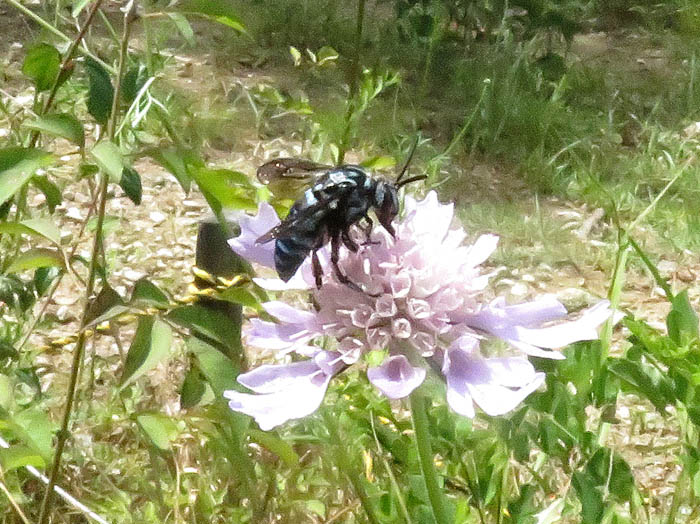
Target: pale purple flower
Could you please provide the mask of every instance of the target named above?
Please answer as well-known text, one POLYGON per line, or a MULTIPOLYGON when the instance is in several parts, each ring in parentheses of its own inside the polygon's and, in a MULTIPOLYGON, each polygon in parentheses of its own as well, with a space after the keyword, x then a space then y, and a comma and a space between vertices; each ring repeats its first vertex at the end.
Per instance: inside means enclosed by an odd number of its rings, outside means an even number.
MULTIPOLYGON (((334 371, 357 362, 366 351, 385 350, 389 355, 380 366, 368 370, 369 381, 389 398, 404 398, 422 383, 427 373, 420 356, 445 376, 448 403, 457 413, 473 417, 475 404, 492 416, 509 412, 543 383, 544 377, 523 357, 484 358, 479 351, 480 341, 490 335, 505 341, 517 352, 548 358, 564 358, 554 350, 576 341, 597 338, 596 328, 610 316, 609 303, 602 301, 576 320, 552 325, 568 316, 565 307, 550 295, 528 303, 508 306, 501 297, 488 301, 486 289, 490 275, 479 267, 497 247, 497 236, 482 235, 472 244, 463 244, 467 234, 459 227, 453 227, 453 205, 439 204, 436 193, 431 191, 422 202, 406 196, 404 217, 394 223, 395 238, 378 226, 372 231, 372 244, 363 244, 356 254, 342 247, 339 268, 364 291, 359 293, 336 280, 325 249, 319 253, 324 272, 323 285, 316 289, 309 259, 287 284, 276 278, 257 278, 256 283, 269 290, 308 289, 313 295, 314 309, 299 309, 281 302, 268 302, 262 307, 279 322, 252 319, 246 333, 247 344, 283 354, 293 352, 312 358, 305 368, 298 363, 260 368, 239 377, 239 382, 258 394, 227 393, 232 409, 253 415, 262 427, 271 427, 312 412, 320 403, 332 373, 319 367, 319 354, 327 361, 328 354, 313 343, 323 337, 337 341, 332 358, 334 371), (298 389, 309 397, 300 403, 298 389)), ((269 204, 261 204, 258 215, 241 221, 241 235, 230 241, 232 249, 247 259, 271 267, 274 242, 258 245, 254 240, 280 222, 269 204)), ((365 239, 357 235, 359 244, 365 239)))

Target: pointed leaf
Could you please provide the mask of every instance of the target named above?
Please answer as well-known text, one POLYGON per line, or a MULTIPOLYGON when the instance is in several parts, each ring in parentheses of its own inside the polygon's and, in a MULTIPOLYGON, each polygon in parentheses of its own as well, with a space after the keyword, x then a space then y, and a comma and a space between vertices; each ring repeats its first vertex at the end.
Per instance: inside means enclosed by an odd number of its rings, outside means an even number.
POLYGON ((214 347, 195 337, 189 337, 186 342, 187 347, 191 352, 195 354, 199 363, 199 368, 211 386, 217 398, 220 398, 224 390, 240 387, 236 381, 239 371, 237 367, 232 360, 214 347))
POLYGON ((0 222, 0 233, 15 234, 26 234, 34 236, 39 236, 45 238, 60 246, 60 231, 56 225, 50 219, 44 218, 37 218, 35 219, 30 219, 19 222, 0 222))
POLYGON ((45 91, 51 89, 60 71, 61 56, 58 50, 45 42, 31 48, 26 55, 22 68, 22 72, 34 81, 37 91, 45 91))
POLYGON ((142 184, 140 175, 137 171, 130 167, 124 167, 119 184, 129 199, 136 205, 140 205, 142 198, 142 184))
POLYGON ((235 325, 234 321, 223 313, 205 307, 200 305, 190 305, 176 308, 169 312, 167 316, 168 320, 207 337, 221 344, 226 347, 236 347, 240 342, 240 325, 235 325))
POLYGON ((195 44, 194 32, 191 26, 186 17, 179 13, 174 13, 170 12, 172 13, 167 13, 168 16, 173 22, 178 31, 184 38, 189 45, 194 46, 195 44))
POLYGON ((177 179, 185 193, 189 193, 191 182, 191 177, 188 169, 188 165, 196 165, 201 164, 201 160, 191 152, 181 150, 174 148, 162 148, 149 152, 150 156, 177 179))
POLYGON ((196 14, 208 17, 237 31, 243 33, 245 29, 236 12, 227 2, 222 2, 219 0, 185 0, 178 3, 177 10, 185 14, 196 14))
POLYGON ((131 297, 131 302, 143 302, 163 307, 167 307, 170 303, 168 296, 154 284, 144 277, 135 283, 131 297))
POLYGON ((287 466, 293 468, 298 465, 300 458, 291 445, 286 441, 277 436, 271 432, 265 432, 253 429, 248 429, 248 435, 252 441, 256 442, 275 454, 286 463, 287 466))
POLYGON ((119 293, 108 285, 104 285, 103 287, 95 298, 89 305, 85 317, 85 322, 87 325, 91 324, 94 320, 104 316, 107 312, 116 307, 124 305, 124 302, 119 293))
POLYGON ((64 259, 58 251, 44 248, 35 248, 27 251, 18 256, 6 270, 7 273, 15 273, 31 269, 36 269, 42 267, 64 267, 64 259))
POLYGON ((177 438, 179 432, 177 425, 173 419, 165 415, 158 413, 139 414, 136 418, 139 425, 154 446, 162 451, 170 451, 172 442, 177 438))
POLYGON ((202 399, 206 391, 206 385, 202 378, 200 372, 196 367, 192 367, 187 373, 182 384, 180 391, 180 405, 182 409, 188 409, 197 405, 202 399))
POLYGON ((45 462, 41 455, 34 450, 26 446, 14 445, 9 448, 0 448, 0 463, 5 471, 16 469, 27 466, 33 466, 37 468, 45 468, 45 462))
POLYGON ((102 125, 106 125, 110 115, 113 103, 114 91, 109 74, 100 63, 87 56, 84 63, 89 77, 89 95, 87 104, 88 112, 94 117, 96 121, 102 125))
POLYGON ((122 176, 125 167, 123 157, 118 147, 113 142, 105 140, 95 145, 91 151, 92 155, 101 169, 108 174, 111 182, 120 183, 122 176))
POLYGON ((152 317, 140 317, 137 329, 128 352, 120 381, 121 390, 126 387, 152 368, 168 355, 172 342, 172 333, 170 327, 165 323, 152 317))
POLYGON ((61 189, 53 182, 49 180, 47 176, 41 175, 36 175, 31 178, 31 183, 33 184, 44 194, 50 213, 54 213, 56 206, 61 205, 62 199, 61 189))
POLYGON ((28 182, 37 169, 48 166, 52 162, 53 158, 49 153, 33 148, 12 147, 0 150, 0 204, 4 203, 12 197, 24 184, 28 182))
POLYGON ((91 1, 89 0, 76 0, 73 4, 71 15, 73 18, 77 18, 78 16, 89 2, 91 1))
POLYGON ((225 169, 210 169, 201 167, 191 169, 190 174, 196 182, 210 205, 216 212, 222 208, 253 210, 257 209, 254 187, 249 177, 242 173, 225 169))
POLYGON ((683 291, 675 296, 672 301, 672 307, 667 317, 667 325, 669 337, 677 344, 682 345, 698 338, 698 316, 690 303, 687 291, 683 291))
POLYGON ((81 122, 71 114, 53 114, 45 115, 39 118, 23 124, 27 128, 32 129, 71 141, 82 148, 85 144, 85 137, 84 128, 81 122))

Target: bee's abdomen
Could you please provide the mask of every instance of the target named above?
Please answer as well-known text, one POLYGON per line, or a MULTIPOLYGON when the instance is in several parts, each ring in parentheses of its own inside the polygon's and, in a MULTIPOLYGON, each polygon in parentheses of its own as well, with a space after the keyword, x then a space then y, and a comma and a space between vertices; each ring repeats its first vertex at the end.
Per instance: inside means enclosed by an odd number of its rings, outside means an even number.
POLYGON ((317 242, 317 238, 310 236, 301 235, 293 237, 276 239, 274 257, 275 267, 280 278, 286 282, 293 276, 306 258, 317 242))

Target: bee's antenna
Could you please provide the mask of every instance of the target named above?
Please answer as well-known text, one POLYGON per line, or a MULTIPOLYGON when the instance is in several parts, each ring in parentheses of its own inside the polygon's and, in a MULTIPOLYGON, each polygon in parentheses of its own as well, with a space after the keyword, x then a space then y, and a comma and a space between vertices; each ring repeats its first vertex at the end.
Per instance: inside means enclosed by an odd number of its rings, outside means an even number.
POLYGON ((405 174, 410 164, 418 144, 419 140, 419 135, 414 142, 410 152, 408 158, 399 175, 396 181, 397 188, 403 185, 408 182, 404 182, 403 184, 398 184, 401 182, 402 178, 405 174))
POLYGON ((421 180, 427 179, 429 177, 426 175, 417 175, 419 176, 414 176, 397 183, 396 185, 397 189, 403 186, 416 181, 421 180))

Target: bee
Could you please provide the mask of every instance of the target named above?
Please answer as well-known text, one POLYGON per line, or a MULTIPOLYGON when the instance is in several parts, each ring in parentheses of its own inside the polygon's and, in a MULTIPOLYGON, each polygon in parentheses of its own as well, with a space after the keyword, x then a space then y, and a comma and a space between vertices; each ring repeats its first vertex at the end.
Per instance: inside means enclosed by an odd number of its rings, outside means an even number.
POLYGON ((331 264, 338 280, 352 289, 362 292, 361 288, 347 277, 338 266, 340 246, 345 245, 351 252, 356 252, 360 246, 350 237, 350 228, 357 223, 366 237, 366 244, 372 243, 370 237, 374 222, 368 212, 373 209, 377 219, 388 233, 395 236, 392 222, 399 212, 398 190, 405 185, 428 177, 423 175, 404 178, 416 147, 417 141, 409 155, 408 159, 396 180, 391 181, 373 176, 361 166, 351 164, 336 166, 331 166, 294 158, 279 158, 264 164, 257 169, 258 180, 265 183, 286 179, 311 181, 312 184, 292 206, 288 214, 281 223, 257 239, 255 243, 262 244, 275 240, 274 262, 279 277, 286 282, 293 276, 311 252, 313 274, 317 288, 321 288, 323 272, 317 252, 330 241, 331 247, 331 264))

